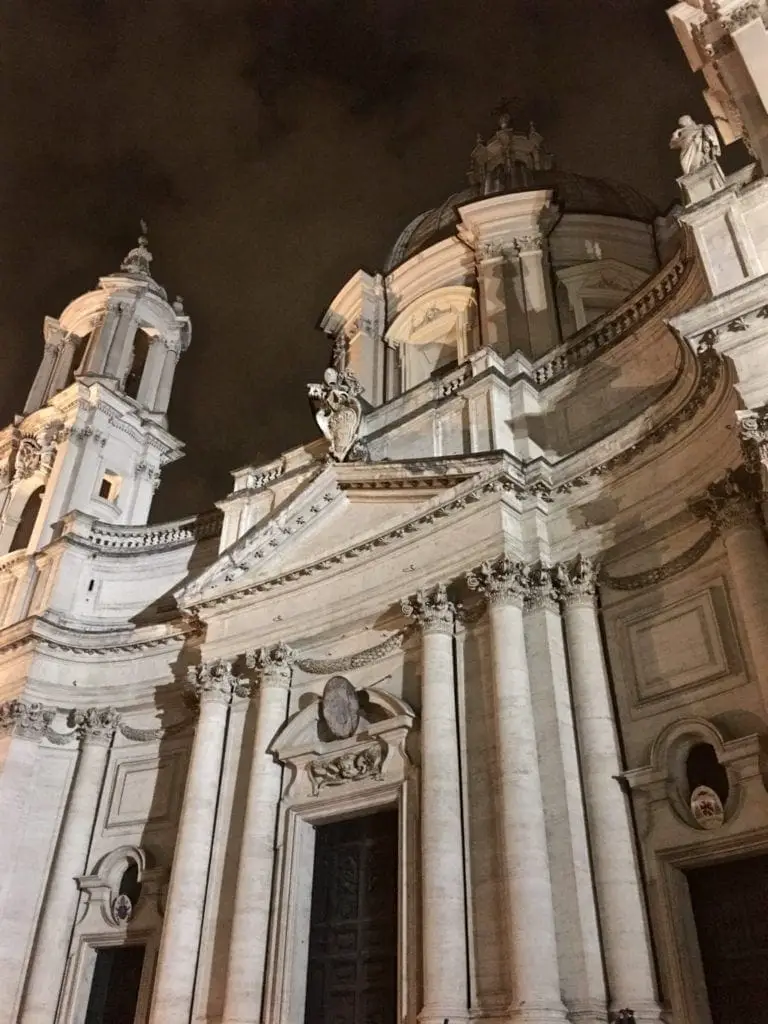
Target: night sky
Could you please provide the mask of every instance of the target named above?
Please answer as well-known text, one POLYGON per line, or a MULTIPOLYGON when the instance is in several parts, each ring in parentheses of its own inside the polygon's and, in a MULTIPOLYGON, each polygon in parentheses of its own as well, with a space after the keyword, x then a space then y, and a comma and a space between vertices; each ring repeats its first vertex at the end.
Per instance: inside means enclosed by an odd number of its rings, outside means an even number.
POLYGON ((316 325, 327 303, 360 266, 375 272, 407 221, 462 187, 475 135, 493 131, 492 111, 502 96, 512 98, 523 127, 532 118, 562 169, 624 180, 667 208, 675 199, 678 164, 667 142, 681 112, 706 119, 698 77, 690 71, 659 0, 220 0, 6 0, 2 31, 0 325, 4 356, 0 393, 0 424, 20 410, 42 353, 41 323, 117 267, 147 218, 155 278, 173 295, 181 293, 193 324, 192 347, 180 363, 170 411, 171 430, 187 444, 187 457, 167 470, 154 506, 153 520, 203 509, 230 490, 229 470, 319 436, 306 400, 306 382, 319 378, 330 348, 316 325))

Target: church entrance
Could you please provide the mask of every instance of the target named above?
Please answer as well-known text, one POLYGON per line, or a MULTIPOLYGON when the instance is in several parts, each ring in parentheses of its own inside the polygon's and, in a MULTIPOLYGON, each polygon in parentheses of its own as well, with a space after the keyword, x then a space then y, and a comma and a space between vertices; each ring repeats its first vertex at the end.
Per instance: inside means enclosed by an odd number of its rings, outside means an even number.
POLYGON ((305 1024, 395 1024, 397 1017, 397 967, 398 811, 387 811, 317 827, 311 911, 305 1024))
POLYGON ((764 1024, 768 1002, 768 856, 760 856, 687 871, 687 877, 703 964, 713 1024, 764 1024))

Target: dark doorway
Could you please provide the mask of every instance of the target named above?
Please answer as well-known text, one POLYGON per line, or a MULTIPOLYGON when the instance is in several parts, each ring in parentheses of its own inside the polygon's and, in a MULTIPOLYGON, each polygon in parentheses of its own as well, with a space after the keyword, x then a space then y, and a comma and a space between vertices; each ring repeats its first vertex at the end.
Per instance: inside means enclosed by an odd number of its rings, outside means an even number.
POLYGON ((397 1017, 397 969, 398 813, 390 811, 317 827, 312 897, 305 1024, 395 1024, 397 1017))
POLYGON ((90 995, 84 1024, 134 1024, 145 952, 145 946, 108 947, 97 950, 90 995))
POLYGON ((691 870, 687 875, 705 976, 713 1024, 764 1024, 768 1002, 768 855, 691 870))

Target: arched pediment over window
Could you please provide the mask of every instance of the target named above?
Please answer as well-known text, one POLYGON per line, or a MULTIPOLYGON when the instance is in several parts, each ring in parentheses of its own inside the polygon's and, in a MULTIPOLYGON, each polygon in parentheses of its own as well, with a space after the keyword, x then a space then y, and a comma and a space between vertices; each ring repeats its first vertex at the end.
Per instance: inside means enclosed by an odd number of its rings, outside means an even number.
POLYGON ((475 293, 471 287, 458 285, 430 291, 406 307, 395 319, 386 333, 385 339, 388 344, 398 349, 400 357, 402 390, 406 391, 427 379, 436 371, 455 362, 463 362, 474 348, 473 339, 477 321, 475 293))

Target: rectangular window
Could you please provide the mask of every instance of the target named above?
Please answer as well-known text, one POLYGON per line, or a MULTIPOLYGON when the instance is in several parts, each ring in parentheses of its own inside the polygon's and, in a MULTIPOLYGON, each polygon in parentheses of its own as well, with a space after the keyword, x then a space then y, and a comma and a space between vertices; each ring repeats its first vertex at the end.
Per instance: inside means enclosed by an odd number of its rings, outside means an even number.
POLYGON ((120 476, 112 472, 106 472, 101 480, 98 493, 99 497, 112 503, 116 502, 120 489, 121 480, 120 476))
POLYGON ((90 993, 84 1024, 134 1024, 145 952, 144 945, 106 947, 97 950, 90 993))

